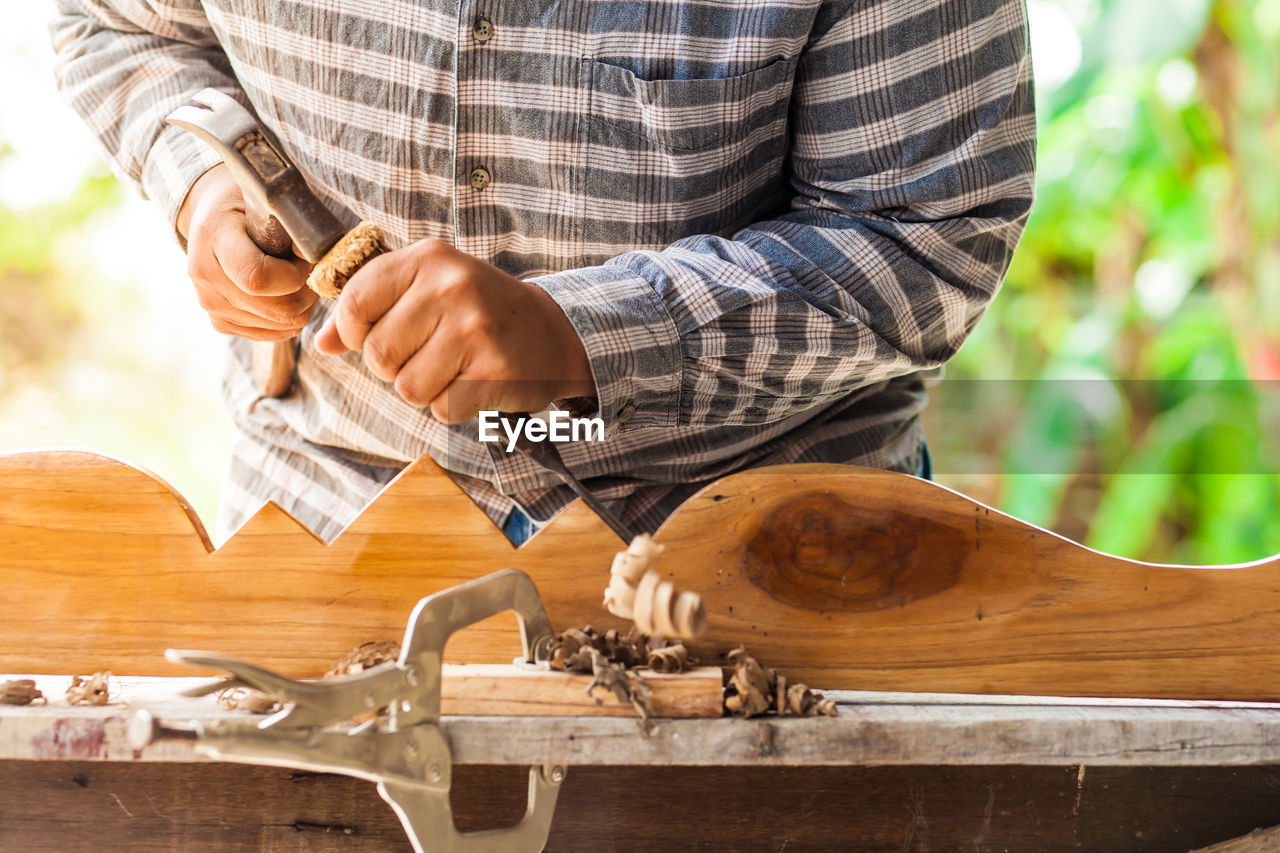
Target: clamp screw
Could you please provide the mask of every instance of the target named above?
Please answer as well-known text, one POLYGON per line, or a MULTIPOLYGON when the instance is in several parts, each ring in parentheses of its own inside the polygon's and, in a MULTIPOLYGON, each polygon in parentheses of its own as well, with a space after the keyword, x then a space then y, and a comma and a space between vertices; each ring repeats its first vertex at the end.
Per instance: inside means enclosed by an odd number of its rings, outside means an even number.
POLYGON ((432 764, 429 770, 429 778, 432 783, 438 783, 441 779, 441 773, 438 765, 432 764))
POLYGON ((558 783, 564 782, 565 774, 563 767, 557 765, 557 766, 552 767, 550 775, 551 782, 558 783))
POLYGON ((411 686, 417 686, 420 682, 420 677, 416 667, 410 666, 406 668, 404 676, 406 683, 411 686))

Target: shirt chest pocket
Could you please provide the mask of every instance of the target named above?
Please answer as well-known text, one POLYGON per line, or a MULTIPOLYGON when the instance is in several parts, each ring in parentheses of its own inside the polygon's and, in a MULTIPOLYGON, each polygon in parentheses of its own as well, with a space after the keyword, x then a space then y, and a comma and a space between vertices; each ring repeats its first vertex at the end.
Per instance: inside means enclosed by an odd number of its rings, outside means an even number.
POLYGON ((776 197, 783 183, 783 161, 787 147, 787 116, 796 62, 786 58, 739 76, 707 79, 643 80, 624 68, 584 59, 581 71, 590 90, 590 110, 584 119, 585 141, 584 215, 587 256, 609 255, 628 248, 661 248, 682 237, 705 233, 726 233, 749 223, 751 216, 776 197))

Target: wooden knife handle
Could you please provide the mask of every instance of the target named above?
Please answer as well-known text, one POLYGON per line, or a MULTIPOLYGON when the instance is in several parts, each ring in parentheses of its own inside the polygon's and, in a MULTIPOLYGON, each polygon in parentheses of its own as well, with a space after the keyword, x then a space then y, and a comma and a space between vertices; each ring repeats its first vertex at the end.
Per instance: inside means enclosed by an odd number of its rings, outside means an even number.
POLYGON ((292 240, 278 219, 272 215, 259 210, 255 207, 249 206, 246 211, 246 230, 252 241, 266 254, 280 258, 288 258, 292 256, 292 240))
MULTIPOLYGON (((291 339, 286 341, 254 341, 252 347, 252 366, 255 383, 261 393, 270 397, 280 397, 288 393, 293 384, 296 372, 298 339, 291 339)), ((292 256, 292 240, 276 217, 250 206, 246 211, 246 229, 249 236, 264 253, 278 258, 288 258, 292 256)))

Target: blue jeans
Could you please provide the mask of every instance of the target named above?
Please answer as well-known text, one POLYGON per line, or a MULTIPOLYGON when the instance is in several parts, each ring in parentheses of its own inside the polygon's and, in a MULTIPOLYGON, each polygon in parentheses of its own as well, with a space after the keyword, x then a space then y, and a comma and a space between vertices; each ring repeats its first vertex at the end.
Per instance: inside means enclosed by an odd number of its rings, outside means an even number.
MULTIPOLYGON (((504 533, 512 543, 518 546, 524 543, 539 529, 532 521, 520 508, 516 507, 511 512, 502 528, 504 533)), ((927 480, 932 480, 932 468, 931 459, 927 444, 922 444, 922 457, 920 469, 918 476, 927 480)))

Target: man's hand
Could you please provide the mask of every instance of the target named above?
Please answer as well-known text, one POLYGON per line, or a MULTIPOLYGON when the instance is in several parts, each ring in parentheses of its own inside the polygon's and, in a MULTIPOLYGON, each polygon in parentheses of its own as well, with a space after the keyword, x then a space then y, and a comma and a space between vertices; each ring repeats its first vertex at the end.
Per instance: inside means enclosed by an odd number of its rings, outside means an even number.
POLYGON ((201 175, 184 201, 177 220, 178 231, 188 240, 188 274, 195 285, 200 306, 209 314, 213 327, 219 332, 259 341, 287 340, 297 335, 312 316, 318 296, 304 284, 311 265, 300 259, 285 260, 264 255, 246 234, 244 198, 226 166, 220 164, 201 175))
POLYGON ((437 240, 428 239, 373 259, 358 271, 345 286, 331 318, 315 339, 318 350, 331 355, 360 349, 371 372, 394 385, 401 397, 411 405, 430 408, 433 415, 448 424, 464 421, 482 410, 539 411, 556 398, 595 395, 589 362, 578 335, 557 303, 544 291, 437 240))

